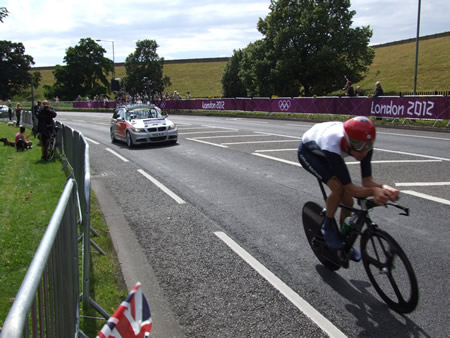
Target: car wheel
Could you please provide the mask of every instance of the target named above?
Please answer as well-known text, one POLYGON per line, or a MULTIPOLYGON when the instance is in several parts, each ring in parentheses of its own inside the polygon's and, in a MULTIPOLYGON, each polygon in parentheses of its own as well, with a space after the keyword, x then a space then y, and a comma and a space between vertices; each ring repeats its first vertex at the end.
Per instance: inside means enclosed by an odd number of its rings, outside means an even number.
POLYGON ((127 146, 131 148, 133 147, 133 142, 131 136, 129 132, 126 133, 127 146))
POLYGON ((113 130, 111 127, 110 131, 111 143, 114 143, 116 139, 115 140, 115 135, 113 130))

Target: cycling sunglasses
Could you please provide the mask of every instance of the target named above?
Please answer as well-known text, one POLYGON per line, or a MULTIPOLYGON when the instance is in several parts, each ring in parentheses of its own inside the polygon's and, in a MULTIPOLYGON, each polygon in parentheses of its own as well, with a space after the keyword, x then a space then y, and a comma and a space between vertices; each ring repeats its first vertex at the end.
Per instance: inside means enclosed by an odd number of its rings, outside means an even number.
POLYGON ((353 150, 357 152, 367 152, 373 149, 374 141, 362 141, 350 138, 350 142, 353 150))

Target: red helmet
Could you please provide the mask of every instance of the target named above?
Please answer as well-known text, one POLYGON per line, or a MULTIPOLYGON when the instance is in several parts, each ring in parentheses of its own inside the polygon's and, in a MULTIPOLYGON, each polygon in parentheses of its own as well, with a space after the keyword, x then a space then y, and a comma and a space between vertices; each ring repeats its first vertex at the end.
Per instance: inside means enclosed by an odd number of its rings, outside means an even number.
POLYGON ((352 149, 358 152, 363 152, 370 151, 373 147, 376 137, 376 131, 375 126, 371 120, 366 117, 360 116, 349 119, 344 122, 344 128, 347 140, 352 149))

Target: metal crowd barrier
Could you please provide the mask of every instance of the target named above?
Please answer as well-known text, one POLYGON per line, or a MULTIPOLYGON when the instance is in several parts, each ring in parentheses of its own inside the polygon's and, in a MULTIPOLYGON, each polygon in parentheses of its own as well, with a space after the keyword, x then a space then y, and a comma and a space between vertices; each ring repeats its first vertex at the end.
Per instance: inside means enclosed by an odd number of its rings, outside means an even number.
MULTIPOLYGON (((103 253, 90 238, 90 231, 94 232, 90 225, 90 194, 91 188, 89 150, 89 145, 81 133, 57 121, 57 148, 64 161, 63 167, 70 167, 71 174, 41 242, 24 279, 6 319, 0 334, 0 338, 28 337, 31 331, 33 337, 38 336, 55 337, 67 337, 83 335, 79 328, 79 307, 81 298, 84 306, 91 305, 106 318, 110 317, 104 310, 89 297, 90 265, 90 245, 94 245, 96 249, 103 253), (82 235, 82 289, 79 282, 79 271, 78 224, 82 235)), ((32 127, 31 112, 25 111, 23 115, 23 124, 32 127)))
POLYGON ((77 335, 79 319, 79 273, 77 231, 77 198, 76 183, 74 179, 69 179, 48 226, 6 319, 1 332, 1 337, 12 338, 32 335, 34 337, 38 336, 55 337, 73 337, 77 335))

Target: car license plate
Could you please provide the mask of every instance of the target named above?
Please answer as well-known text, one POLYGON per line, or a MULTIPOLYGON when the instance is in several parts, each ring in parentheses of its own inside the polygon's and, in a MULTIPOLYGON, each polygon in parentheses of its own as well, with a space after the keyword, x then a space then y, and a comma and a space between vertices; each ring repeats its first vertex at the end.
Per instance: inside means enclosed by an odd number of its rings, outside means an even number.
POLYGON ((159 132, 155 133, 152 133, 152 136, 155 137, 161 136, 165 136, 165 133, 163 132, 159 132))

